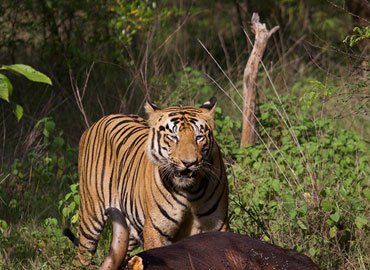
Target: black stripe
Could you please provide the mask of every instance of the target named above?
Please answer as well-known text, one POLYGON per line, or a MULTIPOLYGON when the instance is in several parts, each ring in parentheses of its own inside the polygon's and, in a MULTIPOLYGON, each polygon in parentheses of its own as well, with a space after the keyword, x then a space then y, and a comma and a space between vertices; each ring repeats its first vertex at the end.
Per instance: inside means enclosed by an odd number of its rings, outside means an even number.
POLYGON ((154 149, 154 145, 155 135, 155 130, 156 129, 152 128, 152 136, 151 140, 152 138, 151 143, 151 149, 154 149))
MULTIPOLYGON (((99 237, 94 238, 94 235, 91 235, 85 232, 80 223, 79 229, 79 233, 83 235, 85 238, 94 243, 97 243, 98 239, 97 238, 99 237)), ((80 240, 80 244, 81 246, 81 242, 80 240)), ((81 239, 81 236, 80 237, 81 239)))
POLYGON ((96 252, 96 248, 91 249, 81 243, 78 244, 81 246, 89 252, 93 254, 96 252))
POLYGON ((160 141, 161 135, 159 131, 157 131, 157 136, 158 150, 158 154, 163 157, 161 150, 161 145, 160 141))
POLYGON ((213 197, 215 193, 219 187, 220 185, 219 181, 217 181, 217 184, 216 184, 214 189, 205 201, 207 202, 211 200, 213 197))
POLYGON ((224 188, 221 194, 214 205, 207 211, 203 213, 199 214, 197 214, 198 217, 202 217, 211 215, 216 210, 223 195, 224 191, 224 188))
MULTIPOLYGON (((140 205, 140 209, 142 214, 144 217, 145 220, 144 210, 142 209, 144 209, 142 205, 142 200, 139 200, 140 205)), ((142 229, 144 225, 143 223, 145 223, 141 220, 140 216, 136 217, 138 218, 139 224, 141 227, 142 229)))
POLYGON ((209 181, 208 179, 204 179, 201 181, 205 183, 202 188, 202 192, 199 196, 194 198, 188 201, 193 202, 194 202, 199 200, 204 197, 204 196, 206 192, 208 187, 209 181))
POLYGON ((158 208, 164 217, 165 217, 169 220, 176 224, 178 224, 178 221, 171 217, 169 215, 165 209, 163 209, 163 207, 159 204, 155 198, 154 193, 153 195, 153 190, 151 190, 152 192, 151 191, 154 201, 156 204, 158 208))
POLYGON ((157 232, 168 240, 172 242, 173 242, 173 241, 172 237, 171 237, 165 233, 163 232, 162 231, 160 228, 155 225, 150 215, 148 215, 150 221, 153 227, 157 232))
POLYGON ((164 194, 162 190, 158 185, 157 181, 155 179, 155 173, 153 173, 153 180, 156 186, 158 191, 159 191, 162 196, 171 207, 173 207, 173 205, 167 198, 164 194))
POLYGON ((176 202, 184 207, 188 207, 178 199, 172 191, 173 191, 173 188, 169 187, 166 182, 167 181, 162 181, 163 185, 167 191, 168 191, 171 196, 176 202))

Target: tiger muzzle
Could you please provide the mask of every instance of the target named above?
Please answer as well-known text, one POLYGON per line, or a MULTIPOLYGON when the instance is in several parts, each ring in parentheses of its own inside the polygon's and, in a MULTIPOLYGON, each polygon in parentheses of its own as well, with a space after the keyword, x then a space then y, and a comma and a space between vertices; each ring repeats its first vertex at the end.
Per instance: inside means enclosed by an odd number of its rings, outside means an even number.
POLYGON ((193 178, 194 172, 190 169, 187 168, 183 170, 179 170, 175 172, 175 176, 179 178, 188 179, 189 179, 193 178))

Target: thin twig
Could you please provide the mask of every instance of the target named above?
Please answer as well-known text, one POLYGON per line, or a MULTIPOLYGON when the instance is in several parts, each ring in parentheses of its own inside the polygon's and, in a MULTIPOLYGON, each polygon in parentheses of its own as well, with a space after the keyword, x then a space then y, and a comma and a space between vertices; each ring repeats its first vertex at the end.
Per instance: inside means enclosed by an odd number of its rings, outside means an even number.
POLYGON ((45 257, 47 261, 52 268, 52 269, 56 270, 58 269, 54 264, 52 260, 45 254, 44 253, 42 249, 38 247, 38 249, 41 254, 41 256, 42 254, 44 258, 45 257))
MULTIPOLYGON (((335 7, 344 11, 351 15, 351 16, 356 17, 359 19, 364 21, 370 24, 370 21, 360 16, 353 13, 342 7, 341 7, 329 0, 325 0, 335 7)), ((352 1, 354 0, 349 0, 352 1)))
POLYGON ((82 94, 81 96, 80 89, 77 84, 77 83, 73 78, 71 69, 69 70, 70 76, 70 81, 73 92, 75 98, 76 104, 82 115, 84 120, 85 126, 86 128, 90 127, 90 125, 84 108, 83 101, 84 96, 86 92, 87 86, 90 76, 92 69, 94 65, 94 62, 93 62, 90 67, 86 75, 86 80, 85 78, 84 86, 82 90, 82 94))
MULTIPOLYGON (((253 130, 256 134, 258 138, 262 143, 266 149, 277 166, 292 190, 294 192, 296 192, 289 180, 280 166, 274 157, 267 145, 259 134, 255 129, 256 128, 252 127, 253 130)), ((239 106, 221 86, 213 79, 210 75, 206 74, 208 78, 212 80, 224 93, 233 103, 242 114, 243 114, 243 112, 241 108, 239 106)), ((286 161, 285 157, 283 155, 283 159, 286 161)), ((274 145, 276 145, 275 144, 272 139, 271 139, 274 145)), ((258 118, 253 114, 256 119, 258 118)), ((261 123, 262 128, 264 129, 264 128, 261 123)), ((286 164, 290 167, 288 163, 286 164)), ((268 134, 266 130, 266 134, 268 134)), ((269 138, 271 138, 270 135, 269 138)), ((293 174, 294 176, 296 175, 294 174, 293 174)))

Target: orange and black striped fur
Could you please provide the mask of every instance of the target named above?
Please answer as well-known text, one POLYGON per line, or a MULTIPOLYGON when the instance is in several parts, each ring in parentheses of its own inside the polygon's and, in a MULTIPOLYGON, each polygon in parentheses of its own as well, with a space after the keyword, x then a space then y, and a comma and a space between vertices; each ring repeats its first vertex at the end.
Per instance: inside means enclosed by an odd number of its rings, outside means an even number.
POLYGON ((80 209, 79 241, 77 242, 68 230, 64 233, 79 246, 78 256, 83 264, 89 264, 84 252, 94 253, 101 233, 109 215, 113 219, 113 235, 108 265, 115 267, 121 263, 127 254, 139 244, 143 245, 145 250, 170 244, 191 235, 211 231, 228 231, 228 188, 224 165, 213 132, 213 114, 216 104, 216 99, 212 98, 199 108, 182 105, 161 109, 148 101, 145 108, 148 115, 148 120, 132 115, 115 114, 104 117, 87 130, 81 137, 79 149, 80 209))

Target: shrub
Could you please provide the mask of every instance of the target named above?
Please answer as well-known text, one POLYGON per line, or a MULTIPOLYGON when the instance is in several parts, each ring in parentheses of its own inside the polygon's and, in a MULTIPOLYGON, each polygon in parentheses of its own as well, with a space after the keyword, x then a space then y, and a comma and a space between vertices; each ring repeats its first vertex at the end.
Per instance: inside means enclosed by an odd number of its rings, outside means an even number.
POLYGON ((290 121, 281 119, 273 102, 260 105, 259 119, 264 128, 259 127, 259 133, 265 144, 260 141, 254 146, 241 149, 236 145, 232 130, 237 130, 236 134, 240 134, 240 122, 221 115, 220 110, 216 113, 217 138, 229 163, 228 172, 231 189, 230 199, 231 223, 232 230, 240 233, 252 235, 288 248, 292 248, 306 253, 325 269, 337 267, 348 269, 356 265, 355 259, 360 260, 360 254, 366 250, 366 232, 368 228, 370 191, 368 187, 369 167, 369 157, 366 146, 358 135, 347 130, 335 128, 335 122, 330 119, 321 118, 311 119, 305 111, 295 112, 293 108, 299 107, 299 102, 290 96, 282 101, 290 121))

